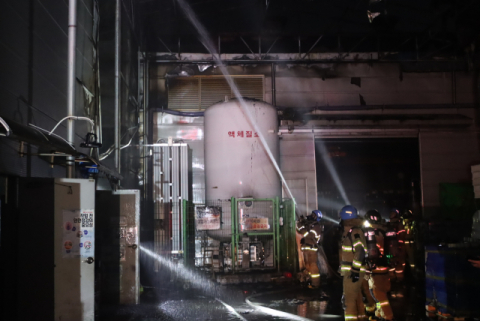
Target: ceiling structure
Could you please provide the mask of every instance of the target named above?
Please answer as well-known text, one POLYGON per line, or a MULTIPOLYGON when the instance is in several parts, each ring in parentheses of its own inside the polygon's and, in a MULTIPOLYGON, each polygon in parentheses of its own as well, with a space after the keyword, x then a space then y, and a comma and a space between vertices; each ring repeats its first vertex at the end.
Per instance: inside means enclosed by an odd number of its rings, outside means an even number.
MULTIPOLYGON (((389 53, 388 57, 395 60, 430 60, 439 58, 453 60, 471 60, 475 51, 473 44, 479 40, 480 20, 480 1, 468 0, 294 0, 187 0, 200 21, 208 31, 218 50, 222 53, 249 54, 254 53, 329 53, 370 52, 389 53)), ((146 52, 197 53, 206 53, 207 51, 199 40, 198 33, 186 18, 178 0, 165 1, 153 0, 141 0, 140 4, 146 52)))

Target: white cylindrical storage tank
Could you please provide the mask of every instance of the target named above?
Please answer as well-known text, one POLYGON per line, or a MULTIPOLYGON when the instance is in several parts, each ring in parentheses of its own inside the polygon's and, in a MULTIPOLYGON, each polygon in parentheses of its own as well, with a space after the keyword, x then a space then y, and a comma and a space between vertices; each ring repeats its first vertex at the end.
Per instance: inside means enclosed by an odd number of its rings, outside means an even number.
POLYGON ((257 100, 245 99, 245 104, 257 125, 260 132, 256 132, 239 101, 234 98, 229 101, 221 102, 207 108, 204 113, 205 129, 205 164, 206 186, 206 199, 210 200, 251 197, 256 198, 271 198, 281 196, 281 180, 272 162, 260 140, 259 135, 261 133, 265 139, 269 150, 278 164, 279 152, 278 123, 277 110, 271 105, 257 100))

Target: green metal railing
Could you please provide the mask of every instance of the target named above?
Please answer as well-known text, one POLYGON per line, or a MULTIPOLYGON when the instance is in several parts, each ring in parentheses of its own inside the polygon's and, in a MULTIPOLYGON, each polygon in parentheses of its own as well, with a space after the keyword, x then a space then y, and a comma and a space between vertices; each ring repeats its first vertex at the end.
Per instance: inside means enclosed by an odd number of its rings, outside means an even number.
POLYGON ((238 202, 241 201, 264 202, 272 202, 272 230, 269 232, 256 232, 254 231, 245 233, 249 236, 261 236, 265 237, 271 236, 273 241, 274 264, 274 268, 280 269, 279 258, 279 232, 278 223, 279 205, 278 198, 266 198, 262 199, 244 198, 233 198, 233 196, 231 200, 232 206, 232 267, 233 271, 236 271, 235 263, 238 259, 238 254, 236 248, 238 250, 241 236, 246 232, 239 231, 238 208, 238 202))
POLYGON ((231 223, 232 233, 231 238, 232 236, 231 248, 232 266, 232 270, 235 271, 235 267, 237 259, 237 253, 236 249, 238 248, 236 245, 236 241, 237 235, 236 237, 237 215, 237 203, 234 197, 232 197, 231 200, 231 216, 232 214, 231 223))
POLYGON ((298 269, 298 251, 296 241, 296 228, 295 224, 296 220, 295 211, 295 205, 292 199, 286 199, 281 203, 280 208, 280 216, 283 220, 283 225, 280 225, 280 229, 281 231, 280 235, 281 243, 282 250, 280 254, 280 263, 283 270, 290 271, 296 273, 298 269))
POLYGON ((188 267, 193 267, 195 259, 195 229, 194 208, 193 203, 186 200, 181 200, 182 210, 182 247, 183 253, 184 265, 188 267))
MULTIPOLYGON (((273 268, 279 271, 283 270, 296 272, 298 263, 295 230, 295 208, 294 203, 291 199, 283 200, 279 200, 279 198, 266 198, 262 199, 244 198, 236 198, 232 197, 230 200, 231 212, 231 246, 232 268, 234 272, 240 270, 236 266, 238 259, 238 251, 242 236, 245 232, 248 236, 267 238, 272 240, 273 244, 273 268), (266 232, 262 231, 241 231, 239 227, 239 214, 238 203, 243 201, 262 202, 271 202, 272 214, 271 230, 266 232), (280 225, 280 218, 282 218, 284 224, 280 225)), ((183 251, 185 265, 192 267, 195 265, 195 233, 194 204, 185 200, 182 201, 183 251)))

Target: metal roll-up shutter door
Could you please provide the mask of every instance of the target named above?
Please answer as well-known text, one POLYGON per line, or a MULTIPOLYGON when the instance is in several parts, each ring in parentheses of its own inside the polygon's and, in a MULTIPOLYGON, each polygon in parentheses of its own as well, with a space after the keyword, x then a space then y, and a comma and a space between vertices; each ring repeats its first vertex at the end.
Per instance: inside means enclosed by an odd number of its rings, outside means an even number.
MULTIPOLYGON (((244 97, 252 98, 264 101, 263 88, 263 83, 264 77, 250 78, 241 78, 234 78, 235 83, 239 89, 241 96, 244 97)), ((232 98, 234 95, 232 92, 232 98)))
POLYGON ((169 80, 168 101, 168 105, 170 109, 191 110, 198 110, 200 107, 199 101, 200 103, 200 79, 192 77, 186 78, 177 78, 169 80))
POLYGON ((201 108, 204 109, 216 103, 225 99, 225 96, 231 97, 231 92, 230 87, 227 82, 224 78, 201 78, 201 108))
MULTIPOLYGON (((225 99, 225 95, 231 98, 235 96, 227 82, 223 76, 206 76, 204 77, 189 77, 173 79, 169 81, 168 98, 168 108, 176 110, 202 110, 216 103, 225 99)), ((241 96, 255 99, 264 100, 264 79, 263 75, 257 75, 253 76, 232 76, 239 90, 241 96)))

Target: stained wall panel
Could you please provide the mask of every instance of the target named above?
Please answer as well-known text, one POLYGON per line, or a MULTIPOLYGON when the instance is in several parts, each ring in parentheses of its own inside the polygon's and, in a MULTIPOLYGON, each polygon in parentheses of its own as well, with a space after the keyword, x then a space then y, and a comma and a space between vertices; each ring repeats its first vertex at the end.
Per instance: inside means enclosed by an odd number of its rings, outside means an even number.
POLYGON ((440 201, 439 183, 471 183, 472 179, 471 166, 480 163, 480 155, 478 142, 478 138, 474 132, 422 132, 419 136, 422 196, 425 218, 433 217, 439 213, 440 201))
MULTIPOLYGON (((308 215, 312 210, 317 209, 317 191, 316 174, 315 151, 315 142, 312 134, 298 135, 292 135, 284 134, 280 140, 280 168, 297 203, 297 215, 308 215)), ((283 197, 290 198, 287 190, 283 187, 283 197)))
MULTIPOLYGON (((0 87, 0 116, 10 119, 25 125, 30 123, 50 131, 59 120, 67 115, 67 62, 68 2, 51 0, 33 1, 25 0, 4 1, 0 15, 0 87)), ((94 93, 94 46, 91 39, 95 39, 93 32, 93 2, 89 0, 78 1, 76 68, 75 76, 86 85, 90 91, 94 93)), ((34 156, 18 157, 18 143, 7 141, 1 137, 0 142, 0 173, 23 176, 36 176, 57 177, 64 174, 66 170, 57 166, 52 169, 49 163, 34 156)), ((82 86, 76 81, 75 115, 86 116, 86 104, 82 86)), ((89 128, 83 122, 76 122, 75 146, 79 146, 89 128)), ((61 124, 55 133, 66 138, 66 124, 61 124)), ((35 152, 36 148, 32 147, 31 151, 35 152)))

